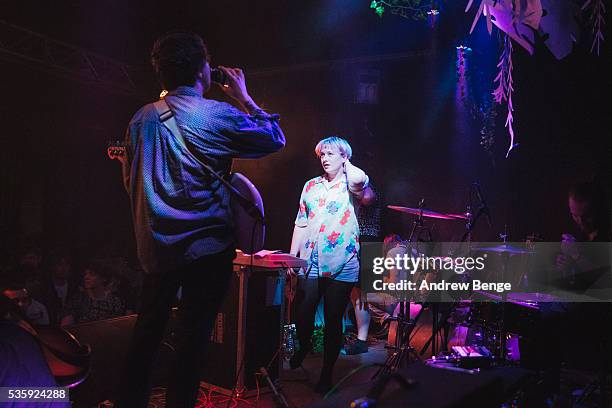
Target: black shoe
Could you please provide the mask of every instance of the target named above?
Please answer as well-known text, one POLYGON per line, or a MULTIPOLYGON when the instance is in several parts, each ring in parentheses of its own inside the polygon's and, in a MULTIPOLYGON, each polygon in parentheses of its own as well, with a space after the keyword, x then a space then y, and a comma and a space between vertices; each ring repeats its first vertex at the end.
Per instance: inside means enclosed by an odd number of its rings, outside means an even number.
POLYGON ((365 353, 369 352, 368 351, 368 347, 367 342, 359 339, 350 344, 347 344, 343 350, 345 355, 355 355, 365 353))

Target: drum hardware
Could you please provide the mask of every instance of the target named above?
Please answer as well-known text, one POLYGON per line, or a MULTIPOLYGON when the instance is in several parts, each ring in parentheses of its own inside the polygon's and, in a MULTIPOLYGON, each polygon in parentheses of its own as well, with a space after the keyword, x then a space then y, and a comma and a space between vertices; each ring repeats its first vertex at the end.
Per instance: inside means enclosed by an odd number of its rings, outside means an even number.
MULTIPOLYGON (((406 244, 411 252, 411 244, 415 244, 421 241, 421 237, 425 232, 430 242, 432 240, 430 231, 425 225, 424 218, 428 218, 450 220, 469 220, 471 216, 468 207, 468 212, 462 214, 442 213, 424 209, 425 200, 423 197, 419 202, 417 208, 393 206, 388 206, 390 209, 404 213, 418 216, 414 221, 409 237, 406 244)), ((435 301, 425 302, 422 306, 429 305, 432 313, 432 335, 427 341, 424 348, 420 351, 420 355, 424 354, 427 348, 431 345, 432 355, 436 355, 438 350, 437 337, 440 331, 439 326, 440 317, 439 302, 435 301)), ((407 339, 408 345, 404 347, 410 347, 410 338, 407 339)), ((401 340, 401 336, 397 335, 396 338, 401 340)), ((398 323, 398 331, 399 329, 399 321, 398 323)), ((445 337, 443 341, 445 344, 445 337)))
POLYGON ((407 306, 405 301, 400 301, 399 306, 399 313, 394 317, 388 319, 397 323, 397 329, 394 345, 384 347, 393 351, 387 358, 383 365, 374 375, 372 379, 382 376, 386 376, 396 371, 396 370, 409 362, 411 355, 415 360, 422 361, 414 348, 410 344, 410 336, 423 310, 420 311, 414 319, 410 319, 410 305, 407 306))
POLYGON ((438 355, 438 347, 443 350, 447 350, 448 330, 448 324, 447 322, 453 312, 454 306, 450 306, 447 310, 440 312, 440 302, 435 301, 430 303, 432 312, 432 333, 429 339, 425 343, 420 351, 420 356, 424 355, 428 347, 431 345, 432 356, 438 355), (442 343, 438 345, 437 340, 442 330, 444 330, 443 334, 440 338, 442 343), (443 313, 441 317, 439 317, 440 313, 443 313), (440 322, 444 322, 441 325, 440 322))
MULTIPOLYGON (((424 208, 424 199, 420 200, 417 208, 388 205, 389 209, 406 214, 418 216, 413 223, 407 243, 419 242, 419 236, 425 228, 425 218, 448 220, 465 220, 465 230, 457 248, 449 252, 449 256, 463 249, 462 244, 467 243, 467 252, 477 251, 488 252, 499 255, 501 262, 499 273, 500 282, 505 282, 509 271, 509 260, 511 256, 536 253, 532 244, 524 246, 508 243, 507 224, 503 234, 500 234, 501 243, 491 246, 472 247, 473 232, 480 218, 484 215, 490 227, 490 210, 482 195, 478 183, 472 183, 469 190, 469 199, 464 213, 448 213, 429 210, 424 208)), ((508 293, 504 291, 496 297, 497 301, 495 308, 496 314, 502 313, 498 318, 492 319, 482 315, 481 308, 474 303, 469 306, 470 311, 463 324, 468 326, 473 337, 472 342, 478 344, 467 344, 465 345, 484 347, 494 356, 496 362, 509 361, 517 357, 508 358, 508 351, 510 331, 517 334, 515 325, 512 319, 506 321, 506 312, 512 313, 515 309, 514 305, 506 305, 508 299, 508 293)), ((448 334, 452 329, 447 321, 454 311, 462 303, 458 302, 446 309, 440 310, 440 303, 429 301, 421 304, 427 307, 432 314, 432 334, 420 353, 421 357, 431 343, 432 355, 437 356, 439 348, 446 349, 444 343, 448 343, 448 334), (442 329, 446 329, 441 344, 437 344, 442 329)), ((461 280, 471 280, 467 273, 460 276, 461 280)), ((397 340, 402 340, 401 336, 397 336, 395 350, 399 347, 397 340)), ((408 348, 412 341, 408 338, 408 348)), ((521 275, 521 281, 526 278, 521 275)))
POLYGON ((527 247, 522 247, 505 243, 499 245, 487 247, 477 247, 472 249, 477 251, 497 253, 502 254, 516 255, 525 254, 533 254, 536 252, 532 249, 527 247))
MULTIPOLYGON (((414 319, 410 319, 410 304, 405 299, 399 302, 399 311, 397 316, 391 319, 397 322, 397 332, 395 338, 394 345, 386 347, 394 351, 387 359, 382 368, 378 370, 374 377, 394 371, 407 361, 411 356, 420 361, 421 357, 410 343, 411 339, 411 334, 426 307, 422 307, 414 319)), ((457 214, 452 215, 439 213, 424 209, 424 204, 425 200, 421 199, 418 204, 418 208, 413 208, 390 206, 388 207, 401 212, 419 216, 414 222, 408 240, 404 243, 408 248, 409 253, 413 250, 412 245, 420 241, 423 234, 426 233, 431 241, 431 233, 424 223, 424 218, 430 218, 454 220, 462 219, 465 215, 457 214)), ((437 351, 436 334, 437 336, 438 315, 439 311, 437 302, 428 302, 431 306, 432 316, 432 335, 427 342, 427 346, 431 343, 432 354, 435 355, 437 351)))
MULTIPOLYGON (((473 248, 477 251, 496 253, 500 255, 501 261, 500 282, 506 282, 506 278, 508 269, 508 265, 511 255, 526 254, 534 253, 533 249, 516 246, 507 243, 508 234, 506 225, 504 233, 499 235, 502 239, 503 243, 497 246, 473 248)), ((500 342, 498 358, 506 359, 506 350, 507 334, 505 324, 505 304, 508 300, 508 293, 504 290, 501 294, 501 301, 500 306, 502 318, 498 322, 499 327, 498 329, 500 342)))
POLYGON ((388 205, 387 208, 396 211, 412 215, 416 215, 420 217, 449 220, 458 220, 467 219, 469 215, 466 213, 442 213, 430 210, 427 210, 420 207, 418 208, 404 207, 402 206, 388 205))
MULTIPOLYGON (((420 236, 423 231, 427 231, 431 240, 431 234, 429 230, 425 228, 423 219, 425 215, 425 211, 429 213, 428 218, 440 218, 442 217, 435 217, 431 215, 432 211, 424 210, 425 199, 423 198, 419 201, 418 208, 419 210, 418 217, 414 222, 408 241, 411 243, 415 242, 415 231, 419 231, 416 240, 417 242, 420 236)), ((438 302, 432 302, 432 335, 423 349, 422 349, 420 354, 423 355, 428 345, 431 344, 432 355, 436 355, 438 350, 437 347, 438 322, 439 322, 438 317, 439 310, 438 309, 438 302)), ((442 218, 443 219, 461 219, 444 213, 444 215, 451 218, 442 218)), ((419 314, 419 317, 422 312, 423 308, 419 314)), ((409 344, 409 337, 408 342, 409 344)))
POLYGON ((481 193, 479 184, 475 182, 470 186, 470 190, 469 197, 466 214, 466 230, 460 241, 461 243, 466 242, 471 242, 472 233, 478 221, 482 215, 485 215, 490 227, 491 225, 490 209, 484 200, 481 193), (476 194, 478 198, 480 203, 478 209, 475 216, 473 215, 472 210, 472 199, 474 194, 476 194))

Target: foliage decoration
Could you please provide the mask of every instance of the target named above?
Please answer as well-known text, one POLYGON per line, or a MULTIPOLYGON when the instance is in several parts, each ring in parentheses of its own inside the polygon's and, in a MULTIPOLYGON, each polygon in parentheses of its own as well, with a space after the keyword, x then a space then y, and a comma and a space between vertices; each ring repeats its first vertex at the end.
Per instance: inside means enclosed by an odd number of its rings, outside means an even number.
POLYGON ((373 0, 370 5, 370 8, 374 10, 379 17, 383 16, 385 10, 388 9, 393 14, 406 18, 417 20, 424 20, 433 12, 437 13, 434 3, 430 0, 373 0))

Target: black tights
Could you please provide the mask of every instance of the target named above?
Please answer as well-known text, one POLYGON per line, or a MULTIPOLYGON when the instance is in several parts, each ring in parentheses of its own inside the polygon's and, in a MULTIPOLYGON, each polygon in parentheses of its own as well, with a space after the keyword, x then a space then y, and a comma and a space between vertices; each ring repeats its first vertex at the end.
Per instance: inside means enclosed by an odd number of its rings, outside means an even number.
POLYGON ((311 338, 314 328, 315 312, 322 296, 324 300, 324 317, 325 321, 324 338, 324 352, 323 365, 321 373, 321 381, 331 382, 332 371, 342 345, 342 318, 350 298, 350 294, 354 283, 342 282, 327 278, 310 279, 298 278, 296 297, 296 323, 297 335, 300 342, 300 361, 312 348, 311 338))

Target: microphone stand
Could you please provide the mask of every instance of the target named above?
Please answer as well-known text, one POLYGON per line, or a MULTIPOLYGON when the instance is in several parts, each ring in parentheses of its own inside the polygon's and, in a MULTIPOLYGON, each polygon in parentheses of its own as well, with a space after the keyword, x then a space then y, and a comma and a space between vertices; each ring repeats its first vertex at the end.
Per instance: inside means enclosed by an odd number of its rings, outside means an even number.
MULTIPOLYGON (((410 336, 421 313, 418 314, 415 319, 410 319, 410 305, 409 300, 407 301, 404 295, 399 302, 398 315, 389 319, 397 323, 396 329, 395 344, 391 346, 384 346, 393 351, 387 358, 384 364, 374 375, 372 379, 378 378, 381 383, 386 384, 389 378, 388 375, 394 372, 410 359, 410 355, 413 355, 417 360, 421 360, 415 349, 410 344, 410 336)), ((410 235, 407 242, 411 244, 414 242, 415 232, 423 227, 423 209, 425 200, 424 198, 419 201, 418 208, 420 209, 418 217, 414 222, 410 235)), ((412 255, 412 245, 408 245, 408 250, 412 255)))
MULTIPOLYGON (((461 239, 460 243, 466 242, 471 242, 471 236, 474 229, 478 221, 483 214, 489 214, 489 209, 483 201, 481 201, 476 215, 472 220, 472 215, 468 209, 469 216, 466 225, 466 230, 461 239)), ((468 206, 469 210, 471 206, 468 206)))

